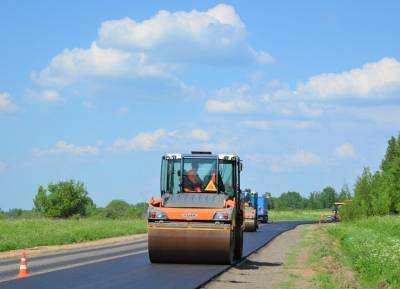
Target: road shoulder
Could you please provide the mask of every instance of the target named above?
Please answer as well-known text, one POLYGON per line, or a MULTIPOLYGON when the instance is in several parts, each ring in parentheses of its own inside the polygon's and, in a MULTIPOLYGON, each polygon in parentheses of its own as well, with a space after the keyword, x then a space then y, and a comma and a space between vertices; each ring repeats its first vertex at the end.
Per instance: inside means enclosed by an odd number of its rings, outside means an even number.
POLYGON ((314 225, 302 225, 290 231, 283 233, 267 245, 251 255, 247 259, 239 265, 230 269, 207 284, 204 288, 211 289, 233 288, 238 289, 258 288, 269 289, 286 288, 284 289, 297 288, 360 288, 355 274, 346 265, 346 259, 341 252, 339 246, 335 240, 326 233, 326 225, 312 224, 314 225))

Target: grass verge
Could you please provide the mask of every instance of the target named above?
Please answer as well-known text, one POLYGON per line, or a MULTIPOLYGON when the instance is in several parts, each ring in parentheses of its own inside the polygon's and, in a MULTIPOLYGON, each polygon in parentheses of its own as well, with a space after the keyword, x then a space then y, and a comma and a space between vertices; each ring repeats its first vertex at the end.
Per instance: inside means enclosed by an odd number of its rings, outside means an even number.
POLYGON ((18 219, 16 220, 0 220, 0 252, 24 248, 28 248, 38 246, 67 244, 100 239, 104 238, 134 234, 145 233, 147 229, 145 220, 120 220, 98 219, 61 220, 45 219, 36 219, 22 220, 18 219))
POLYGON ((321 217, 321 213, 323 215, 323 219, 325 220, 327 216, 331 214, 331 210, 292 210, 284 211, 270 210, 269 213, 269 220, 274 221, 286 221, 293 220, 314 221, 319 221, 321 217))
POLYGON ((328 232, 339 240, 344 251, 348 255, 351 260, 352 267, 359 273, 363 288, 400 288, 400 216, 395 217, 375 217, 347 223, 342 223, 329 227, 328 232))

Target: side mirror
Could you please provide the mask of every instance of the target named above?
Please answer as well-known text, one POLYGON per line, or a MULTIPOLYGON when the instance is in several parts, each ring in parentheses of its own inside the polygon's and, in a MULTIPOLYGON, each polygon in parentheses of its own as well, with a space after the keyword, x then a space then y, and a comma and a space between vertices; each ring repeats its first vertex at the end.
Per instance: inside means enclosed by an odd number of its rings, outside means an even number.
POLYGON ((241 161, 239 166, 240 170, 241 172, 243 169, 243 163, 241 161))

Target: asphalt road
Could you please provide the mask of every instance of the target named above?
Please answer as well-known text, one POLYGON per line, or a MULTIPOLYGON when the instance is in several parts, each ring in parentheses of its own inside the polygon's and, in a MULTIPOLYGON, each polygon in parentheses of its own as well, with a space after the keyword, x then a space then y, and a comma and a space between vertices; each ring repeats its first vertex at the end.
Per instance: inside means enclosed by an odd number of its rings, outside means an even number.
MULTIPOLYGON (((98 289, 113 288, 118 289, 147 288, 151 289, 158 288, 190 289, 197 288, 224 271, 230 266, 222 265, 169 264, 150 264, 147 253, 147 241, 142 240, 129 243, 88 249, 75 250, 71 252, 56 254, 28 259, 29 268, 32 273, 37 274, 28 278, 3 281, 18 273, 18 261, 14 260, 0 260, 0 289, 11 289, 15 288, 34 289, 98 289)), ((279 222, 260 226, 259 232, 251 233, 245 233, 244 254, 246 256, 263 246, 282 232, 292 229, 298 225, 310 222, 279 222)))

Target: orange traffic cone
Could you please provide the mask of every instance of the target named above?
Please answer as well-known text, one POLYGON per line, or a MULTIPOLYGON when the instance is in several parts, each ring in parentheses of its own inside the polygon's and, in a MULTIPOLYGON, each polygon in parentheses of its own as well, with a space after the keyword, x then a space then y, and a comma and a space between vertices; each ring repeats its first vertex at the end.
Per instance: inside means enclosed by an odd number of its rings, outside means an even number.
POLYGON ((27 267, 26 253, 25 250, 21 252, 23 253, 22 254, 21 259, 20 268, 18 276, 20 278, 24 278, 29 277, 29 273, 27 267))

